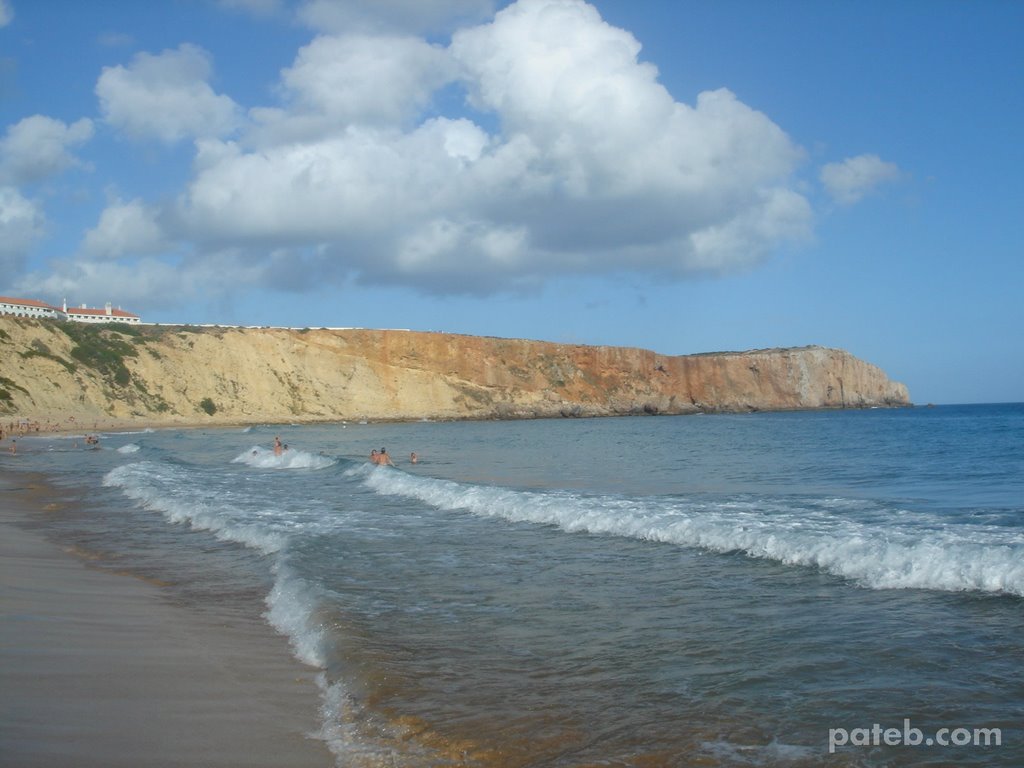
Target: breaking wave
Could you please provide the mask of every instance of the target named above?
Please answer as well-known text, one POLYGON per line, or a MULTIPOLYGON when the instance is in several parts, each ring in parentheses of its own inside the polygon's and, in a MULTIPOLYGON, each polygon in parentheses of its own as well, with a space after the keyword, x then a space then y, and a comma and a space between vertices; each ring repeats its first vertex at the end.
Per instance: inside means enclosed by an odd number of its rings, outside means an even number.
POLYGON ((234 458, 233 463, 242 463, 253 467, 265 469, 323 469, 334 465, 336 461, 326 456, 289 448, 280 454, 276 454, 271 450, 261 446, 255 446, 234 458))
POLYGON ((612 535, 700 548, 721 553, 737 552, 790 565, 816 567, 874 589, 910 588, 1005 593, 1024 596, 1024 532, 1019 528, 947 520, 940 515, 888 508, 874 501, 837 498, 761 497, 750 494, 715 498, 666 496, 637 498, 558 492, 523 491, 422 477, 388 469, 363 467, 349 472, 363 474, 363 484, 381 494, 416 499, 442 510, 459 511, 511 521, 551 525, 568 532, 612 535))

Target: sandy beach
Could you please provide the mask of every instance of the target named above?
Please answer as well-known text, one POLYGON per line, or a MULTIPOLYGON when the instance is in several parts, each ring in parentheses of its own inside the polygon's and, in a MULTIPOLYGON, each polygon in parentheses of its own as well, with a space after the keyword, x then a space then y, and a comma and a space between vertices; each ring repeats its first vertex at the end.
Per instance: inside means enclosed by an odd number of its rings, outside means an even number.
POLYGON ((97 569, 44 537, 34 526, 47 502, 47 489, 16 473, 0 475, 0 764, 21 768, 48 767, 274 766, 278 768, 325 767, 335 763, 324 743, 309 735, 317 730, 319 696, 314 671, 291 658, 286 639, 276 634, 260 617, 206 615, 172 602, 158 584, 97 569))

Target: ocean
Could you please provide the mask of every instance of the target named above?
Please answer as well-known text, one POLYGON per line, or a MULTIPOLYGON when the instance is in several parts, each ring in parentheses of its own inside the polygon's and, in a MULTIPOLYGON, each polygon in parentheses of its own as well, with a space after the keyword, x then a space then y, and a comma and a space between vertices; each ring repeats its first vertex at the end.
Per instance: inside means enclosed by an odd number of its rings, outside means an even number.
POLYGON ((211 613, 261 611, 301 661, 319 668, 322 723, 312 724, 343 766, 818 766, 1024 766, 1024 404, 703 416, 178 429, 104 434, 96 451, 74 436, 21 438, 18 458, 0 456, 0 469, 45 473, 68 501, 46 519, 50 534, 95 557, 97 564, 161 580, 177 602, 211 613), (369 452, 386 446, 397 467, 370 465, 369 452), (290 447, 279 457, 270 449, 277 435, 290 447))

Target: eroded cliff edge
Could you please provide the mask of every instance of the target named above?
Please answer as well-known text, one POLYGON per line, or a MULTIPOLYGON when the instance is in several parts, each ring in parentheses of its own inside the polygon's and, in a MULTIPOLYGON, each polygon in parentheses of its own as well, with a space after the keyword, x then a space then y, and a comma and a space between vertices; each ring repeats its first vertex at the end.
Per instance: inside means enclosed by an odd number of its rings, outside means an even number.
POLYGON ((671 356, 640 349, 577 345, 424 332, 376 330, 92 326, 4 317, 0 319, 0 414, 17 417, 99 419, 156 424, 245 423, 397 419, 513 418, 834 408, 910 405, 907 387, 889 380, 882 370, 841 350, 817 347, 671 356))

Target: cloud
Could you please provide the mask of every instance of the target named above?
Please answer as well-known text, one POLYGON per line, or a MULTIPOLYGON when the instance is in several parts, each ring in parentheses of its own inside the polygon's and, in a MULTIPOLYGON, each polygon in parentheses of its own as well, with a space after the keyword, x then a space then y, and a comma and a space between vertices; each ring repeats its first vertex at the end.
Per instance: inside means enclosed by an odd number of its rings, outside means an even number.
POLYGON ((148 307, 154 309, 166 306, 184 296, 194 296, 196 286, 177 265, 153 258, 130 263, 88 259, 56 262, 46 272, 26 275, 14 287, 20 295, 54 297, 75 296, 74 300, 95 305, 114 300, 122 307, 148 307))
POLYGON ((899 180, 901 173, 897 165, 881 160, 877 155, 866 154, 849 158, 841 162, 825 164, 820 170, 820 179, 827 193, 837 202, 843 205, 850 205, 856 203, 883 183, 899 180))
MULTIPOLYGON (((244 291, 256 285, 266 285, 267 264, 254 265, 244 251, 231 248, 171 259, 144 256, 134 259, 79 258, 56 261, 45 271, 25 275, 11 287, 16 295, 48 297, 76 296, 75 300, 96 305, 112 299, 125 308, 157 310, 176 306, 186 297, 190 300, 216 300, 238 291, 244 291)), ((275 277, 285 280, 296 271, 287 254, 277 254, 271 259, 277 271, 275 277)))
POLYGON ((298 16, 301 21, 316 30, 332 33, 436 33, 469 23, 476 23, 490 17, 494 10, 494 0, 307 0, 299 6, 298 16))
POLYGON ((4 27, 11 23, 14 17, 13 9, 8 1, 9 0, 0 0, 0 28, 4 27))
POLYGON ((293 65, 282 73, 281 88, 287 102, 287 109, 256 109, 250 113, 258 127, 250 136, 278 142, 309 139, 336 132, 350 125, 400 125, 418 116, 429 103, 435 91, 455 77, 455 66, 444 49, 415 37, 345 36, 321 36, 300 50, 293 65))
POLYGON ((88 141, 93 135, 93 123, 88 119, 81 119, 70 125, 58 120, 41 115, 33 115, 11 125, 0 139, 0 280, 11 281, 15 275, 22 271, 31 250, 47 233, 47 222, 42 203, 26 196, 22 187, 47 180, 72 167, 86 167, 69 150, 88 141))
MULTIPOLYGON (((553 277, 637 274, 672 279, 749 269, 784 244, 809 237, 814 216, 797 177, 805 153, 768 117, 723 88, 678 100, 660 84, 656 67, 640 60, 640 43, 628 32, 609 25, 583 0, 520 0, 490 18, 455 31, 447 46, 396 30, 318 34, 281 71, 273 102, 243 111, 233 100, 212 90, 210 55, 189 44, 104 70, 95 87, 106 122, 131 136, 172 143, 194 138, 195 154, 188 183, 165 200, 114 200, 82 238, 80 253, 20 282, 29 294, 59 296, 70 290, 88 300, 166 306, 178 295, 221 297, 259 287, 295 291, 353 282, 398 284, 429 293, 482 295, 532 289, 553 277)), ((22 242, 41 236, 43 220, 35 205, 12 190, 11 211, 21 209, 22 242)), ((304 13, 354 13, 368 4, 313 2, 302 5, 304 13)), ((479 3, 421 4, 438 18, 483 7, 479 3)), ((48 156, 54 168, 69 162, 69 137, 76 122, 48 156)), ((420 8, 397 3, 373 5, 384 12, 420 8)))
POLYGON ((50 117, 36 115, 24 119, 9 127, 5 135, 0 141, 0 182, 19 184, 33 183, 57 174, 80 163, 69 153, 69 148, 86 142, 93 137, 93 125, 91 120, 83 118, 70 125, 50 117))
POLYGON ((500 116, 505 135, 525 137, 539 152, 544 172, 568 195, 584 197, 617 196, 657 190, 672 194, 702 193, 731 194, 787 177, 802 154, 767 117, 743 105, 726 89, 699 94, 695 108, 675 101, 658 81, 654 66, 636 61, 641 46, 629 33, 604 23, 594 8, 576 0, 523 0, 500 13, 494 23, 455 34, 451 49, 465 69, 475 105, 500 116))
POLYGON ((45 218, 40 207, 34 202, 25 198, 16 188, 0 186, 0 268, 0 274, 9 276, 19 271, 30 247, 43 236, 45 227, 45 218))
POLYGON ((498 13, 491 22, 456 31, 447 50, 415 38, 371 35, 321 36, 301 50, 281 79, 282 107, 251 110, 252 126, 235 141, 211 138, 199 142, 194 177, 175 203, 174 236, 194 241, 200 249, 238 247, 271 272, 270 253, 313 248, 310 265, 332 280, 356 273, 365 281, 408 284, 425 291, 485 293, 538 284, 551 275, 638 272, 679 277, 749 268, 783 243, 808 237, 814 215, 793 178, 805 155, 774 122, 724 89, 700 93, 693 104, 678 101, 659 83, 656 67, 638 60, 640 45, 630 33, 605 23, 594 8, 579 0, 521 0, 498 13), (438 89, 462 88, 474 111, 439 115, 438 89))
POLYGON ((145 53, 136 54, 129 66, 104 67, 96 86, 101 112, 107 122, 134 138, 152 138, 168 143, 196 137, 224 136, 237 129, 240 117, 238 107, 230 97, 216 94, 207 81, 212 71, 209 54, 199 47, 183 43, 177 49, 164 51, 156 55, 145 53))
POLYGON ((168 242, 158 221, 159 212, 147 206, 138 199, 125 203, 118 201, 103 211, 97 226, 86 233, 83 244, 84 251, 91 256, 116 259, 127 255, 134 256, 160 253, 168 248, 168 242))

